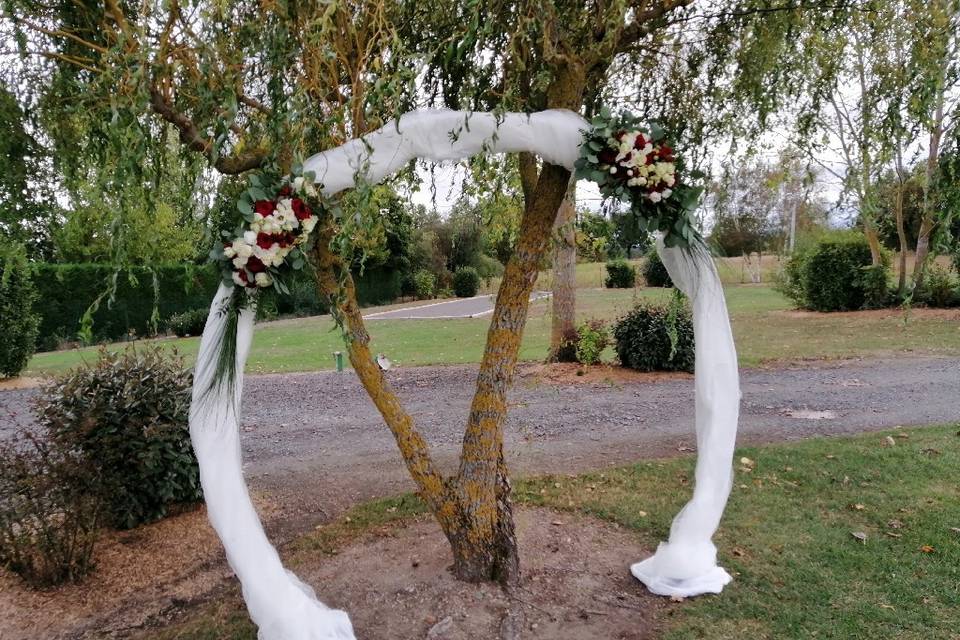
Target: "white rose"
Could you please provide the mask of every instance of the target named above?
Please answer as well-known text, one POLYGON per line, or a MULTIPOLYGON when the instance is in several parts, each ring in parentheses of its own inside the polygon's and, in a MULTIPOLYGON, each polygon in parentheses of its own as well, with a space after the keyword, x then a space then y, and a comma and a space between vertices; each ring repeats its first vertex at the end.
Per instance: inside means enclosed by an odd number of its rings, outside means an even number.
POLYGON ((248 245, 252 245, 256 244, 257 238, 257 233, 253 231, 246 231, 243 235, 244 243, 245 241, 248 245))
POLYGON ((310 183, 306 185, 306 189, 305 190, 308 196, 315 197, 317 196, 317 191, 314 185, 315 184, 310 183))
POLYGON ((253 246, 244 242, 239 243, 235 243, 234 247, 237 257, 244 259, 244 262, 253 252, 253 246))
POLYGON ((617 169, 615 166, 611 166, 609 171, 611 174, 615 174, 617 170, 617 169))
POLYGON ((255 282, 258 287, 266 287, 270 286, 273 282, 272 277, 268 274, 264 272, 256 273, 255 282))
POLYGON ((237 256, 231 261, 234 267, 239 269, 244 267, 248 261, 248 257, 243 257, 237 256))
POLYGON ((663 190, 662 195, 663 199, 669 198, 672 193, 671 189, 668 188, 663 190))
POLYGON ((233 258, 236 254, 236 252, 231 245, 224 248, 223 253, 224 251, 224 256, 229 259, 229 258, 233 258))
POLYGON ((661 193, 657 192, 653 192, 649 194, 649 198, 652 202, 656 203, 660 201, 662 198, 661 193))
POLYGON ((241 278, 239 273, 235 271, 232 275, 232 278, 235 283, 240 286, 245 286, 244 282, 241 278))
POLYGON ((311 233, 314 229, 317 222, 318 218, 314 216, 311 216, 302 221, 303 230, 307 234, 311 233))
POLYGON ((298 193, 304 190, 304 182, 305 182, 303 177, 296 177, 293 182, 293 190, 298 193))

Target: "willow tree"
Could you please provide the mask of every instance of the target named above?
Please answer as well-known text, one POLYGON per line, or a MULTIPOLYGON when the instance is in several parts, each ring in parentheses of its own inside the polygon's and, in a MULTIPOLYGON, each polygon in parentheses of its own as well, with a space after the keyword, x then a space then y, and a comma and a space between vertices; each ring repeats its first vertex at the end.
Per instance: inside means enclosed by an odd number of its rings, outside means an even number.
MULTIPOLYGON (((114 160, 114 179, 103 186, 124 198, 124 186, 145 180, 143 161, 168 127, 175 129, 181 144, 223 175, 287 172, 296 159, 361 135, 415 104, 422 88, 432 89, 449 104, 496 110, 558 108, 589 112, 596 107, 616 60, 656 60, 661 55, 670 21, 700 16, 719 40, 711 55, 717 69, 743 56, 739 64, 749 74, 757 64, 744 42, 787 45, 790 29, 757 22, 770 14, 761 0, 724 3, 723 13, 682 13, 694 0, 532 1, 433 4, 382 0, 349 0, 309 3, 262 3, 249 0, 218 2, 121 4, 112 0, 103 5, 67 0, 38 5, 30 0, 8 0, 6 12, 23 55, 56 64, 51 91, 96 133, 88 143, 114 160), (417 86, 419 63, 428 66, 427 87, 417 86)), ((369 217, 331 214, 318 224, 312 256, 319 292, 330 301, 333 315, 342 328, 353 368, 394 436, 409 472, 452 546, 455 574, 462 579, 514 582, 519 568, 503 442, 508 390, 514 372, 532 290, 571 176, 568 170, 520 154, 518 164, 525 204, 515 245, 502 277, 466 424, 458 468, 448 475, 437 465, 423 436, 372 358, 371 338, 363 322, 349 266, 357 228, 377 221, 369 217)), ((747 87, 757 103, 768 99, 769 89, 755 81, 747 87)), ((774 49, 767 71, 775 68, 780 54, 774 49)), ((357 203, 369 188, 359 184, 357 203)))

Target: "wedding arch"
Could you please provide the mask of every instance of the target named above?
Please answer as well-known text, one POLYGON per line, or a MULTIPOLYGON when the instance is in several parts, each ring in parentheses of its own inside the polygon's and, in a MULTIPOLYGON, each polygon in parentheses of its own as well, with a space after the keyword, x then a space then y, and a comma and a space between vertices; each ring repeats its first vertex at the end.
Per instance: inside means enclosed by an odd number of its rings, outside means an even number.
MULTIPOLYGON (((190 428, 210 520, 224 546, 228 561, 241 583, 244 599, 262 640, 349 640, 355 638, 347 613, 324 606, 310 587, 285 568, 267 537, 251 501, 243 474, 238 426, 243 373, 254 330, 254 310, 240 307, 234 315, 225 311, 246 287, 271 286, 269 269, 297 258, 296 245, 308 236, 316 220, 302 202, 286 198, 268 212, 249 212, 254 235, 225 245, 227 264, 239 265, 231 281, 221 284, 214 298, 201 341, 195 370, 190 428), (257 233, 268 225, 280 241, 257 248, 257 233), (257 269, 246 266, 253 255, 257 269)), ((306 159, 302 177, 283 187, 287 195, 312 191, 314 179, 319 193, 327 198, 362 182, 377 183, 416 159, 456 160, 482 153, 527 152, 601 182, 610 195, 642 198, 645 207, 681 197, 672 169, 672 151, 655 129, 613 130, 607 121, 601 129, 570 111, 554 110, 530 114, 441 111, 414 111, 365 136, 306 159)), ((665 231, 662 218, 657 226, 657 249, 674 283, 692 302, 695 339, 695 422, 698 450, 693 496, 673 521, 668 541, 661 543, 654 555, 631 566, 632 574, 655 594, 687 596, 719 592, 732 578, 718 565, 712 537, 718 526, 732 486, 732 463, 740 401, 737 360, 723 292, 712 258, 698 235, 680 220, 665 231)))

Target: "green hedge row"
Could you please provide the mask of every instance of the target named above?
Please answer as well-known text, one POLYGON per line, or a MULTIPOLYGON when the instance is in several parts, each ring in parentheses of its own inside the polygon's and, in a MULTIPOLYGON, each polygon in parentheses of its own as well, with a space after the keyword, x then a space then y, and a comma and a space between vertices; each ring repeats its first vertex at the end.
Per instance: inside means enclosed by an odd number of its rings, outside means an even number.
MULTIPOLYGON (((144 267, 134 267, 116 274, 116 295, 111 305, 105 295, 93 317, 89 339, 95 342, 118 340, 130 335, 145 336, 164 329, 164 321, 174 315, 208 307, 221 277, 213 265, 161 265, 152 271, 144 267), (155 306, 154 273, 157 279, 159 295, 155 306)), ((95 264, 57 264, 35 263, 33 267, 33 281, 37 291, 34 309, 41 319, 37 343, 41 350, 55 349, 63 341, 77 339, 84 315, 97 298, 106 291, 115 271, 111 265, 95 264)), ((265 315, 283 314, 310 315, 326 313, 327 308, 318 298, 311 276, 304 272, 291 289, 292 296, 277 296, 263 303, 265 315)), ((400 295, 401 277, 397 271, 368 270, 356 277, 358 299, 362 306, 389 303, 400 295)))

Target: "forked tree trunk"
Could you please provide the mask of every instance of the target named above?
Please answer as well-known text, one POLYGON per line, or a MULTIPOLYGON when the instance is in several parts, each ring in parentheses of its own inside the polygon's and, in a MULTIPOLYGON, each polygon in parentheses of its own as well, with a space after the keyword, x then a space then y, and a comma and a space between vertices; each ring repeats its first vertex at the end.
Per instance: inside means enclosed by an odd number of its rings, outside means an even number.
POLYGON ((569 170, 545 164, 523 217, 518 244, 506 267, 496 301, 463 442, 458 474, 445 479, 431 459, 429 447, 373 359, 350 271, 329 247, 334 231, 330 220, 320 229, 313 254, 317 275, 318 292, 330 303, 334 316, 344 329, 350 361, 356 373, 393 435, 412 479, 451 544, 456 577, 470 581, 495 581, 512 585, 519 577, 519 565, 510 498, 510 487, 503 449, 503 428, 507 411, 506 393, 511 382, 528 313, 529 297, 538 274, 538 267, 549 242, 552 225, 570 177, 569 170))
POLYGON ((554 227, 553 239, 554 243, 552 299, 552 320, 551 341, 548 361, 574 361, 575 353, 571 354, 567 341, 575 330, 575 310, 576 302, 575 275, 577 251, 576 244, 575 211, 575 183, 572 182, 563 201, 560 205, 554 227))

